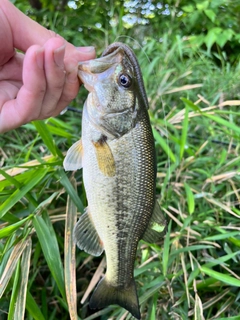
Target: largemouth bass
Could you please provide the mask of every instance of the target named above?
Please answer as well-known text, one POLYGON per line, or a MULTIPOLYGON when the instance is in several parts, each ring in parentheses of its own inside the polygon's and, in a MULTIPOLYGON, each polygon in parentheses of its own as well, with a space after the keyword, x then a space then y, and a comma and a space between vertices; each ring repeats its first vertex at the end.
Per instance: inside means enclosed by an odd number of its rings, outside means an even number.
POLYGON ((104 52, 101 58, 79 63, 79 77, 89 92, 88 97, 84 105, 82 119, 82 138, 68 150, 64 163, 65 170, 75 170, 83 168, 83 178, 88 202, 88 206, 76 225, 74 231, 75 241, 79 248, 94 256, 100 256, 105 249, 107 268, 104 278, 100 281, 90 299, 90 308, 97 309, 105 307, 111 304, 117 304, 128 310, 136 319, 141 319, 138 298, 133 273, 137 246, 140 239, 150 242, 155 242, 163 236, 166 222, 155 199, 155 190, 156 170, 154 141, 148 113, 148 102, 139 65, 134 53, 127 45, 120 43, 113 43, 104 52))

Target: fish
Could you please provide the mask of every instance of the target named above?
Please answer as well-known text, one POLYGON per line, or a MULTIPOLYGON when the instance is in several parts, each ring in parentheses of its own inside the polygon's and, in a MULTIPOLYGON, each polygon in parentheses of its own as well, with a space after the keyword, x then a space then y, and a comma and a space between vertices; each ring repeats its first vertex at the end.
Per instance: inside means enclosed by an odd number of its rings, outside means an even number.
POLYGON ((63 163, 64 169, 69 172, 83 168, 83 180, 88 203, 87 207, 74 228, 74 241, 80 249, 94 256, 99 256, 105 251, 107 268, 105 275, 98 283, 88 303, 91 309, 101 309, 112 304, 117 304, 127 310, 137 319, 141 319, 139 303, 134 276, 134 265, 138 244, 141 239, 154 244, 163 237, 166 227, 166 221, 156 200, 156 168, 155 145, 148 112, 149 107, 140 67, 135 54, 129 46, 120 42, 115 42, 107 47, 100 58, 82 62, 78 65, 78 75, 81 81, 89 92, 87 99, 84 104, 82 116, 82 136, 80 140, 74 143, 67 153, 63 163))

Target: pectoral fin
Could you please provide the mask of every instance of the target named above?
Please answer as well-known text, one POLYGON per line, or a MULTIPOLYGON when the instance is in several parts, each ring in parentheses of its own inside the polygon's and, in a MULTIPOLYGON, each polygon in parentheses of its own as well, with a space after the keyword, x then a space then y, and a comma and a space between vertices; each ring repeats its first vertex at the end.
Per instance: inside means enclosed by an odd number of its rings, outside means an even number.
POLYGON ((104 138, 103 136, 99 141, 95 142, 93 142, 93 144, 95 148, 98 165, 99 168, 102 173, 107 176, 112 177, 115 175, 116 171, 115 165, 115 161, 111 150, 108 144, 104 138))
POLYGON ((74 241, 80 249, 94 256, 98 256, 101 255, 104 249, 103 244, 96 230, 90 215, 87 208, 86 208, 84 213, 79 219, 76 225, 75 225, 73 233, 74 241))
POLYGON ((158 202, 156 200, 153 213, 151 217, 147 228, 142 238, 145 241, 150 243, 154 243, 160 240, 165 233, 166 226, 166 222, 165 218, 162 213, 158 202))
POLYGON ((82 140, 79 140, 71 146, 69 150, 68 150, 65 158, 63 164, 65 171, 74 171, 82 168, 82 155, 83 151, 82 144, 82 140))

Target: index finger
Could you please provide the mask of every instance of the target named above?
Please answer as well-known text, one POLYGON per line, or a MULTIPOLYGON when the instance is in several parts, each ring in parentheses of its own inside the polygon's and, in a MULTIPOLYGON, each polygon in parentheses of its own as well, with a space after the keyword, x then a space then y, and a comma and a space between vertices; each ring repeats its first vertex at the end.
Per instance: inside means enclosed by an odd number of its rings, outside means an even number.
MULTIPOLYGON (((0 8, 5 15, 9 24, 13 41, 13 46, 18 49, 24 52, 31 46, 35 44, 42 46, 51 38, 56 37, 61 37, 61 36, 52 31, 45 28, 33 20, 28 17, 19 10, 8 0, 0 0, 0 8)), ((66 57, 70 54, 75 56, 79 60, 87 60, 95 57, 95 52, 84 51, 78 52, 74 46, 66 41, 66 57)))

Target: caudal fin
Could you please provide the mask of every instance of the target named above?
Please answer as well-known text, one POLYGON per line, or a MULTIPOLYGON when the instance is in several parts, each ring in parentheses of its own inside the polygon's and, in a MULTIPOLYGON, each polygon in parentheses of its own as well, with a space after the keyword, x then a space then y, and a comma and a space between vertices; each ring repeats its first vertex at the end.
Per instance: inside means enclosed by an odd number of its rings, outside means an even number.
POLYGON ((139 304, 135 284, 134 279, 127 288, 115 287, 111 286, 104 277, 99 283, 94 291, 90 300, 89 305, 91 309, 100 309, 112 304, 117 304, 129 311, 136 319, 141 319, 141 313, 140 315, 139 304))

